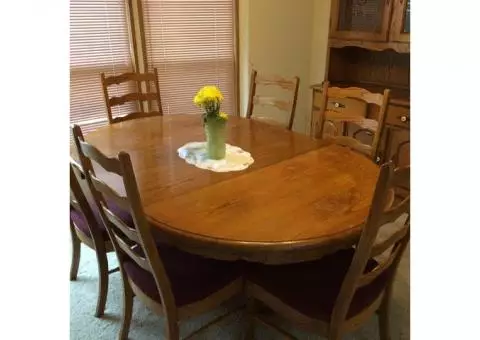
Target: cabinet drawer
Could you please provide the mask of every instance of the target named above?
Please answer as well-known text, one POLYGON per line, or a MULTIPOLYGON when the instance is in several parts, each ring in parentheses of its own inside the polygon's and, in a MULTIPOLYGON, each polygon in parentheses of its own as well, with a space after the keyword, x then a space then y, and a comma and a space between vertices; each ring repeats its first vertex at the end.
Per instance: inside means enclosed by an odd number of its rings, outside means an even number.
MULTIPOLYGON (((327 105, 327 110, 333 111, 345 114, 347 116, 360 116, 365 117, 367 113, 367 104, 364 102, 356 99, 350 98, 329 98, 327 105)), ((321 109, 322 103, 322 95, 321 91, 314 91, 313 98, 313 105, 314 109, 321 109)))
POLYGON ((410 108, 408 107, 392 105, 389 105, 386 116, 386 124, 387 124, 404 128, 410 128, 410 108))

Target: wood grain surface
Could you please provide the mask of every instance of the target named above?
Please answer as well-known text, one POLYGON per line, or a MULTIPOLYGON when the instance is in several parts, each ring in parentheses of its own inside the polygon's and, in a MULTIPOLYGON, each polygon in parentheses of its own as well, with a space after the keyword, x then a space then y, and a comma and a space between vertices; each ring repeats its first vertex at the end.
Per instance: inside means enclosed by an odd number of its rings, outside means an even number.
MULTIPOLYGON (((122 150, 130 154, 137 181, 144 210, 155 231, 164 236, 166 241, 188 251, 220 259, 243 259, 268 263, 280 263, 304 261, 352 245, 358 237, 368 212, 378 174, 378 167, 366 158, 345 147, 318 140, 258 121, 231 116, 228 123, 228 143, 238 146, 251 153, 255 161, 246 171, 218 173, 200 169, 188 164, 177 155, 177 149, 188 142, 205 140, 200 115, 177 115, 137 119, 103 127, 87 135, 85 139, 108 156, 113 156, 122 150)), ((123 189, 117 177, 97 175, 121 193, 123 189)), ((77 158, 72 147, 72 158, 77 158)))

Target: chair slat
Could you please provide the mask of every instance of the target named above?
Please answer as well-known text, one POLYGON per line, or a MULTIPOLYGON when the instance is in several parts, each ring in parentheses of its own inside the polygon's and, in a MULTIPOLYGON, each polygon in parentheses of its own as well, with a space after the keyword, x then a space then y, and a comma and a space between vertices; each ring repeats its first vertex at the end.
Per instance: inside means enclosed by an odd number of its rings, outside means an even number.
POLYGON ((271 97, 259 96, 255 96, 253 101, 255 105, 273 106, 281 110, 285 111, 289 111, 292 105, 292 103, 286 101, 275 99, 277 98, 271 97))
POLYGON ((326 120, 342 122, 348 122, 360 124, 364 122, 365 121, 365 117, 363 116, 352 113, 353 114, 347 114, 343 112, 339 112, 331 110, 326 110, 325 113, 325 118, 326 120))
POLYGON ((103 194, 103 195, 108 197, 115 202, 118 206, 122 208, 122 209, 129 210, 130 207, 128 201, 125 197, 121 195, 112 188, 99 179, 91 173, 90 174, 92 182, 92 183, 95 189, 103 194))
POLYGON ((393 251, 391 255, 389 256, 387 260, 381 263, 372 271, 368 273, 361 276, 360 277, 357 284, 357 288, 360 288, 369 284, 372 282, 388 269, 389 269, 398 254, 400 247, 396 247, 393 251))
POLYGON ((356 87, 343 88, 333 87, 329 87, 328 90, 328 96, 336 98, 355 98, 360 99, 368 103, 375 104, 381 106, 383 102, 383 94, 373 93, 365 89, 356 87))
POLYGON ((408 212, 410 208, 410 204, 409 197, 406 197, 403 201, 384 212, 380 215, 379 219, 379 223, 380 225, 384 225, 393 221, 396 221, 399 217, 408 212))
POLYGON ((127 72, 122 74, 105 78, 105 84, 108 86, 116 84, 120 84, 124 82, 131 81, 155 81, 155 75, 150 73, 143 74, 137 73, 127 72))
POLYGON ((158 111, 152 111, 148 112, 136 112, 132 113, 122 116, 118 116, 113 118, 112 121, 114 123, 135 119, 149 117, 155 116, 159 116, 162 114, 158 111))
POLYGON ((286 90, 291 90, 291 91, 295 90, 296 84, 296 79, 290 79, 275 75, 271 76, 259 75, 257 75, 256 80, 255 79, 256 84, 268 86, 278 86, 286 90))
POLYGON ((118 161, 114 158, 109 158, 105 156, 94 146, 83 141, 79 141, 80 147, 83 154, 87 157, 93 160, 100 165, 109 172, 113 172, 119 175, 122 175, 122 170, 118 161))
POLYGON ((374 258, 375 257, 382 254, 388 249, 394 245, 402 239, 407 234, 408 230, 408 228, 401 228, 390 236, 387 240, 380 242, 382 243, 375 244, 372 248, 370 256, 374 258))
POLYGON ((336 144, 348 147, 369 157, 372 151, 372 146, 364 144, 355 139, 349 137, 343 136, 339 136, 335 137, 328 137, 324 139, 331 140, 336 144))
POLYGON ((116 106, 121 105, 127 102, 134 101, 147 101, 156 100, 157 93, 129 93, 124 95, 116 97, 110 97, 109 102, 110 106, 116 106))
POLYGON ((151 269, 149 264, 148 263, 147 259, 141 256, 132 250, 131 246, 126 243, 122 238, 115 233, 114 234, 115 238, 117 242, 117 244, 122 250, 124 252, 142 268, 147 271, 151 272, 151 269))
POLYGON ((70 158, 70 163, 75 171, 83 176, 84 176, 84 172, 81 166, 77 161, 72 158, 70 158))
POLYGON ((140 245, 140 241, 136 230, 132 228, 127 225, 119 218, 114 214, 106 207, 102 206, 106 216, 111 223, 112 223, 119 229, 132 241, 140 245))

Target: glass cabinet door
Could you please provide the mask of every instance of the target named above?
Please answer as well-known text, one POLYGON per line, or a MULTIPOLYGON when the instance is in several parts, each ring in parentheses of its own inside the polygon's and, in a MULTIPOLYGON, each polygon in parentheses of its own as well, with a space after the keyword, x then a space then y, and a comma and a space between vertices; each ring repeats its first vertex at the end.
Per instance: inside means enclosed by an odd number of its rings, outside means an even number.
POLYGON ((395 0, 390 30, 390 40, 396 42, 410 42, 410 0, 395 0))
POLYGON ((387 41, 388 25, 391 10, 392 0, 332 0, 331 23, 331 37, 342 39, 381 41, 387 41))

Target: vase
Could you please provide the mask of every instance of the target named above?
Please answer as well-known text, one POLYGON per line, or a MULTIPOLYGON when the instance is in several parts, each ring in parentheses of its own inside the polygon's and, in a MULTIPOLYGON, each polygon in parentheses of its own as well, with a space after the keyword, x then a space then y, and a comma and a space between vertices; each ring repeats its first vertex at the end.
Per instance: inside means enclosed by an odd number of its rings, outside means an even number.
POLYGON ((226 150, 226 145, 225 141, 226 135, 226 121, 221 119, 212 118, 206 120, 205 125, 206 142, 207 154, 209 159, 218 160, 225 158, 226 150))

